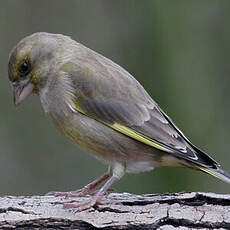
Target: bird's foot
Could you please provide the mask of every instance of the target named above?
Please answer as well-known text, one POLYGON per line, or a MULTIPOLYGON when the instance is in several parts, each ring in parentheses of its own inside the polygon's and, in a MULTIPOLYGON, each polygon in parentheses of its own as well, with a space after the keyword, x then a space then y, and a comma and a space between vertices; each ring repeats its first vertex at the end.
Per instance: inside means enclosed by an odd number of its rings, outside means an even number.
POLYGON ((58 196, 66 196, 70 197, 81 196, 89 194, 93 195, 88 201, 77 203, 64 203, 63 206, 65 208, 74 208, 76 213, 90 208, 93 207, 98 204, 109 204, 113 203, 109 200, 109 202, 103 201, 104 202, 101 201, 105 194, 106 194, 110 191, 111 191, 110 187, 117 179, 117 177, 115 176, 111 176, 107 182, 102 186, 100 190, 97 191, 92 188, 95 188, 95 182, 92 187, 92 183, 88 185, 83 188, 72 192, 66 193, 53 193, 53 195, 58 196))
MULTIPOLYGON (((110 173, 106 173, 106 174, 102 176, 90 183, 84 187, 75 191, 65 192, 54 192, 56 191, 49 192, 45 195, 50 195, 58 197, 62 196, 67 197, 79 197, 87 195, 93 195, 99 191, 94 189, 97 186, 107 179, 111 176, 110 173)), ((111 191, 110 189, 109 191, 111 191)))
POLYGON ((80 212, 91 208, 97 205, 104 205, 114 203, 111 201, 102 201, 101 198, 99 200, 97 196, 93 196, 90 200, 78 203, 65 203, 63 204, 63 208, 68 209, 74 209, 74 212, 80 212))
POLYGON ((80 212, 88 209, 96 205, 98 203, 93 199, 91 199, 91 200, 83 202, 77 203, 67 203, 63 204, 63 208, 68 209, 74 209, 74 212, 80 212))

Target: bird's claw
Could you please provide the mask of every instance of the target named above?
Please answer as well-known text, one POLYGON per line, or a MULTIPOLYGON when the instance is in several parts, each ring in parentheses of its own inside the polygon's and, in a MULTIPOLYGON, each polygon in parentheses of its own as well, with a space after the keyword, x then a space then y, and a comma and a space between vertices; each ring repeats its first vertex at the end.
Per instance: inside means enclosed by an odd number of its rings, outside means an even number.
POLYGON ((76 213, 79 212, 95 207, 97 205, 116 204, 115 203, 117 202, 111 202, 111 200, 107 201, 98 200, 93 198, 89 200, 84 202, 76 203, 65 203, 63 204, 63 208, 68 209, 74 209, 75 214, 76 213))
POLYGON ((74 209, 74 212, 79 212, 89 209, 99 203, 95 200, 90 200, 88 201, 77 203, 67 203, 63 204, 63 208, 68 209, 74 209))

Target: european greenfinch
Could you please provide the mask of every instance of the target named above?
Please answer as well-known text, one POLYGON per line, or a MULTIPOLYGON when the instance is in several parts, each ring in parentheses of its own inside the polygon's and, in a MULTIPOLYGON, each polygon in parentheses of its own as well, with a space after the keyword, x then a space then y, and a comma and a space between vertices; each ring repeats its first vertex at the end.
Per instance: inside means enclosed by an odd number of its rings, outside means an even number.
POLYGON ((206 172, 230 184, 230 176, 220 168, 218 163, 191 143, 169 117, 149 95, 139 82, 129 73, 119 65, 68 37, 63 35, 40 32, 24 38, 13 49, 10 55, 8 66, 8 75, 12 85, 15 105, 20 105, 30 94, 36 94, 40 96, 40 100, 45 113, 62 133, 75 144, 86 150, 109 167, 108 172, 104 175, 81 189, 67 193, 58 191, 55 196, 81 196, 87 194, 93 195, 87 202, 66 204, 65 207, 76 208, 76 210, 83 210, 91 207, 100 202, 103 196, 114 182, 119 179, 126 173, 136 173, 151 170, 159 166, 182 166, 206 172), (96 186, 106 181, 99 190, 94 190, 96 186))

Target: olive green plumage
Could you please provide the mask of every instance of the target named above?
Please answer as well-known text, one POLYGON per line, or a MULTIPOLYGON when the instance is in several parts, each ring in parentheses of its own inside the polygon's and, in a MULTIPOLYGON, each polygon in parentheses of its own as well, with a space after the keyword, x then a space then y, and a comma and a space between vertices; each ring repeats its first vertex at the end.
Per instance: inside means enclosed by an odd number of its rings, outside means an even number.
POLYGON ((119 178, 126 172, 138 172, 150 170, 157 166, 183 166, 204 171, 229 183, 229 175, 219 168, 218 163, 196 147, 189 141, 173 122, 162 110, 133 76, 117 64, 66 36, 58 34, 36 33, 23 39, 11 52, 9 62, 9 78, 12 83, 14 91, 15 103, 20 104, 31 92, 39 95, 44 110, 47 115, 54 123, 59 130, 75 144, 87 150, 97 158, 111 167, 112 174, 119 178))

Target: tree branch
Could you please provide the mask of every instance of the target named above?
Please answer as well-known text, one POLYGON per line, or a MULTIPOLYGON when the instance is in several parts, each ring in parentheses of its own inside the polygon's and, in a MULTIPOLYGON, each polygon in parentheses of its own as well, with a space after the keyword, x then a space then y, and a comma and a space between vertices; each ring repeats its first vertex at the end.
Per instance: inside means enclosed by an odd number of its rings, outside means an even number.
POLYGON ((110 194, 106 197, 106 201, 110 200, 113 204, 100 205, 83 212, 74 213, 74 210, 67 209, 63 209, 62 204, 69 202, 78 202, 85 201, 89 197, 75 198, 70 198, 47 196, 16 197, 8 196, 0 198, 0 229, 82 229, 105 229, 162 229, 179 229, 183 230, 190 229, 230 229, 230 195, 223 195, 211 193, 193 193, 184 193, 157 195, 153 194, 145 195, 136 195, 125 193, 120 194, 116 193, 110 194))

